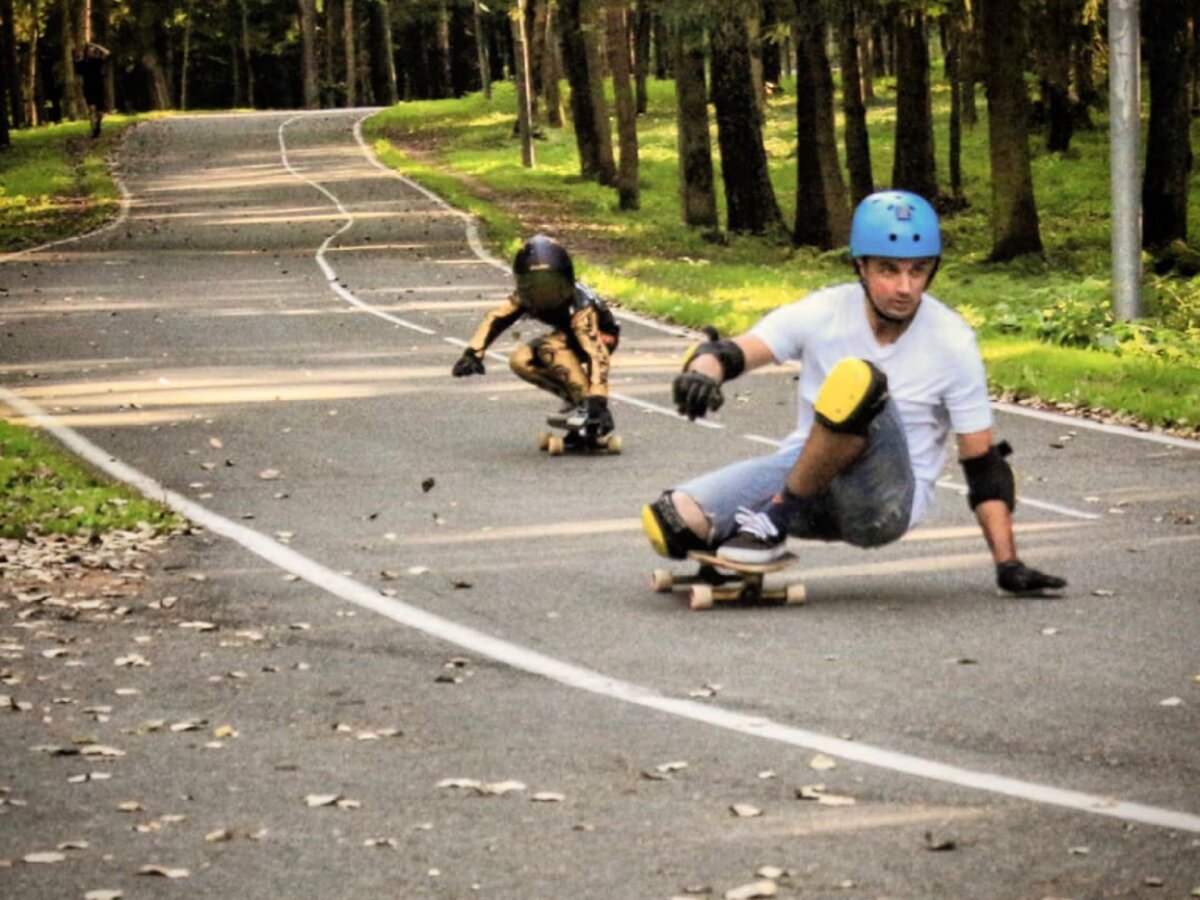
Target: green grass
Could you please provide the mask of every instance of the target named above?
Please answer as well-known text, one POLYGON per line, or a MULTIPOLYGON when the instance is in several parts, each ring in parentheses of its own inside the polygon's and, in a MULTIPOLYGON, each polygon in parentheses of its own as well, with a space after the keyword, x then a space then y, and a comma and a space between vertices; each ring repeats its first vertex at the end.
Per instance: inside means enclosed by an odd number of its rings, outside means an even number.
MULTIPOLYGON (((491 102, 476 94, 453 100, 404 103, 375 115, 364 126, 385 161, 478 216, 496 253, 511 258, 524 235, 540 229, 563 236, 573 250, 582 277, 619 304, 688 325, 714 324, 724 332, 742 331, 768 310, 852 275, 844 252, 818 253, 748 236, 715 243, 679 222, 673 84, 651 80, 648 113, 638 118, 641 210, 623 213, 613 190, 580 179, 573 135, 569 130, 544 128, 545 139, 535 142, 536 169, 522 169, 518 142, 512 135, 515 101, 511 83, 496 84, 491 102)), ((1160 426, 1192 431, 1200 422, 1200 279, 1148 279, 1143 301, 1149 317, 1132 331, 1080 312, 1111 299, 1107 123, 1097 116, 1095 129, 1077 132, 1067 156, 1046 153, 1040 135, 1031 137, 1034 180, 1045 255, 989 264, 991 199, 985 99, 979 91, 980 123, 964 131, 962 161, 967 209, 943 220, 946 254, 932 293, 961 310, 978 329, 995 390, 1107 410, 1160 426), (1014 341, 1028 349, 1013 357, 1014 341)), ((794 220, 795 144, 793 84, 785 82, 784 91, 769 102, 765 139, 777 198, 787 222, 794 220)), ((894 84, 876 80, 876 98, 868 112, 875 184, 889 183, 893 150, 894 84)), ((940 183, 949 192, 948 86, 936 83, 933 96, 940 183)), ((1194 243, 1200 243, 1200 190, 1190 192, 1189 217, 1194 243)))
MULTIPOLYGON (((87 123, 77 122, 12 132, 12 148, 0 152, 0 251, 13 251, 93 229, 118 213, 119 193, 108 173, 103 158, 131 118, 106 116, 104 133, 98 141, 89 140, 87 123)), ((38 433, 0 418, 0 537, 23 539, 43 533, 91 534, 133 529, 144 521, 160 532, 178 527, 181 521, 162 506, 147 501, 123 485, 115 485, 91 472, 38 433)))
POLYGON ((160 532, 179 527, 181 521, 166 508, 146 500, 122 486, 116 486, 95 474, 33 430, 0 419, 0 537, 24 539, 38 534, 55 533, 101 533, 113 530, 132 530, 144 522, 160 532))
POLYGON ((22 129, 11 132, 12 147, 0 152, 0 247, 5 251, 16 250, 91 230, 116 215, 120 204, 119 191, 106 170, 105 155, 110 152, 121 130, 133 121, 128 116, 106 116, 101 138, 93 142, 87 122, 71 122, 32 129, 22 129))

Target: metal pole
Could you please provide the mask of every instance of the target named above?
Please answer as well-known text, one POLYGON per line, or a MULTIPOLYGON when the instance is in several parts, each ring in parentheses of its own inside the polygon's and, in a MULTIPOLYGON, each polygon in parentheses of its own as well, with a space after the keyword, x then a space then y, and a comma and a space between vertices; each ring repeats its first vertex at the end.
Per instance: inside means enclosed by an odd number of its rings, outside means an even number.
POLYGON ((1110 146, 1112 209, 1113 303, 1115 316, 1125 322, 1141 315, 1140 289, 1141 279, 1141 221, 1139 145, 1140 141, 1140 32, 1137 0, 1109 0, 1108 29, 1110 64, 1110 146))

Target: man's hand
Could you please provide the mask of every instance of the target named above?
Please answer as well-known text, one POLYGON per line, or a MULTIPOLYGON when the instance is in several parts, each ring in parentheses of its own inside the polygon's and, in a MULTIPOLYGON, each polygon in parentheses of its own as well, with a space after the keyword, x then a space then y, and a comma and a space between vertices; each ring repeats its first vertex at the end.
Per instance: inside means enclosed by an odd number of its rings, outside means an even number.
POLYGON ((597 436, 603 436, 612 432, 615 427, 614 419, 608 407, 607 397, 588 397, 585 401, 586 418, 584 423, 584 427, 588 433, 597 436))
POLYGON ((455 363, 452 369, 452 376, 458 378, 485 374, 485 367, 482 359, 472 348, 467 348, 455 363))
POLYGON ((682 373, 675 378, 673 386, 673 397, 678 413, 693 421, 699 417, 703 417, 710 411, 716 411, 723 405, 724 399, 719 382, 715 378, 696 372, 688 371, 682 373))
POLYGON ((996 569, 998 586, 1003 590, 1016 595, 1036 595, 1048 590, 1058 590, 1064 588, 1068 582, 1063 578, 1047 574, 1032 568, 1017 559, 997 564, 996 569))

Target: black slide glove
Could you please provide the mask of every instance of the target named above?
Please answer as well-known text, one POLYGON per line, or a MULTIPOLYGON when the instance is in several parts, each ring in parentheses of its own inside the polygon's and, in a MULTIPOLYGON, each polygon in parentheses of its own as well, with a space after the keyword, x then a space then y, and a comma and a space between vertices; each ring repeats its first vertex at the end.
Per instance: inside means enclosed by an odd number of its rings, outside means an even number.
POLYGON ((709 376, 695 372, 683 372, 675 378, 673 386, 673 397, 678 413, 693 421, 699 417, 703 417, 710 411, 716 411, 723 405, 724 399, 719 382, 709 376))
POLYGON ((1036 595, 1048 590, 1060 590, 1068 584, 1064 578, 1047 574, 1032 568, 1017 560, 1013 560, 997 564, 996 569, 998 586, 1003 590, 1016 595, 1036 595))
POLYGON ((597 436, 605 436, 614 430, 615 424, 613 417, 608 407, 607 397, 587 397, 585 401, 586 417, 584 427, 588 433, 597 436))
POLYGON ((472 348, 467 348, 455 363, 452 369, 452 376, 458 378, 485 374, 485 367, 482 359, 472 348))

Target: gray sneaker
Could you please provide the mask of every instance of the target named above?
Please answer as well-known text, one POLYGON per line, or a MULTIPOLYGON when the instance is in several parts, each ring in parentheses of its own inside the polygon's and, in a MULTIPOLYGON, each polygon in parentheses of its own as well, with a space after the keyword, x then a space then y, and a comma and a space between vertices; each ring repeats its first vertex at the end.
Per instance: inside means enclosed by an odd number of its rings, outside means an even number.
POLYGON ((786 535, 779 530, 766 512, 755 512, 742 507, 734 517, 740 529, 737 534, 717 549, 717 556, 734 562, 755 565, 768 564, 781 558, 786 552, 786 535))

